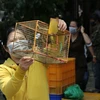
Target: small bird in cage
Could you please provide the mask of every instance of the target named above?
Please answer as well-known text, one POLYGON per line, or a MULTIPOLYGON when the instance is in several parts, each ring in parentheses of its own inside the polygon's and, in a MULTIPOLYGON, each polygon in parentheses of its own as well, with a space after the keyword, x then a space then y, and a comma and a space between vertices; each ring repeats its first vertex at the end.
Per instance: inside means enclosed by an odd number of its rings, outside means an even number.
POLYGON ((12 54, 18 58, 20 58, 24 56, 27 56, 32 57, 36 60, 44 63, 50 63, 62 61, 63 62, 67 62, 62 59, 63 57, 64 59, 65 54, 65 50, 69 45, 69 41, 70 37, 68 37, 68 45, 65 44, 65 37, 67 33, 68 35, 70 34, 66 31, 60 31, 58 28, 58 19, 55 19, 51 18, 50 20, 50 24, 48 25, 47 23, 37 20, 21 22, 16 23, 15 30, 14 39, 13 43, 12 41, 13 46, 14 47, 10 47, 11 45, 9 45, 7 46, 11 48, 11 50, 9 50, 13 53, 12 54))

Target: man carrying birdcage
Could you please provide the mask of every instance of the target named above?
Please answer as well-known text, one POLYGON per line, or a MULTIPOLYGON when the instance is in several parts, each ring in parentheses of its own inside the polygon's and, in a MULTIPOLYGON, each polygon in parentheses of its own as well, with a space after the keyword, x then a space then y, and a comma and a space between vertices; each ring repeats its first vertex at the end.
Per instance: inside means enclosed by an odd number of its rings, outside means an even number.
MULTIPOLYGON (((31 57, 29 56, 28 58, 27 54, 30 50, 31 51, 30 47, 26 47, 28 46, 27 37, 24 37, 24 34, 21 33, 22 31, 17 30, 13 28, 9 31, 8 31, 4 40, 3 39, 3 44, 5 48, 6 52, 8 52, 10 56, 4 63, 0 65, 0 88, 2 92, 3 92, 7 99, 8 100, 43 100, 49 100, 49 95, 48 84, 46 76, 46 68, 45 64, 39 62, 35 60, 34 59, 31 55, 31 57), (13 47, 16 52, 12 52, 12 49, 13 47), (14 44, 15 46, 17 48, 14 48, 14 44), (18 53, 19 49, 21 51, 18 53), (16 38, 15 36, 16 33, 16 38), (17 51, 17 55, 16 53, 17 51)), ((66 23, 62 20, 59 19, 58 28, 59 26, 60 30, 65 30, 66 28, 66 23)), ((30 43, 32 42, 31 40, 30 43)), ((22 30, 22 27, 21 28, 22 30)))

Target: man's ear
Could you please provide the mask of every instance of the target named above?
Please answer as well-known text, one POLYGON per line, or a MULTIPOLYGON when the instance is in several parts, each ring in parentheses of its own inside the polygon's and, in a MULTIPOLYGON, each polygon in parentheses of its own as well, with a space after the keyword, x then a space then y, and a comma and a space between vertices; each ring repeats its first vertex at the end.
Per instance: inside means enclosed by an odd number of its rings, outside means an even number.
POLYGON ((7 47, 3 45, 4 50, 7 52, 9 52, 8 48, 7 47))

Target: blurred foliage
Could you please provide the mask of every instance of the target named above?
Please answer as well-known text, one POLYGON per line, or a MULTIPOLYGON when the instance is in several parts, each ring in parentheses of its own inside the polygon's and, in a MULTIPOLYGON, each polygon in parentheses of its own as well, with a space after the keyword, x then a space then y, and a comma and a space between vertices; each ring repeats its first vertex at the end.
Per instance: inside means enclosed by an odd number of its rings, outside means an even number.
POLYGON ((16 22, 21 21, 25 21, 37 19, 47 22, 49 22, 51 16, 52 17, 58 17, 60 14, 61 16, 64 15, 65 9, 65 7, 68 1, 66 0, 0 0, 0 10, 1 10, 5 11, 4 16, 2 20, 2 22, 0 22, 0 34, 4 35, 6 31, 8 28, 9 27, 15 25, 16 22))
POLYGON ((13 14, 12 13, 14 14, 14 18, 19 21, 27 20, 38 19, 45 21, 46 21, 52 16, 58 16, 59 13, 63 12, 64 9, 65 11, 65 5, 67 2, 67 0, 1 0, 0 3, 1 9, 5 11, 9 14, 13 14))

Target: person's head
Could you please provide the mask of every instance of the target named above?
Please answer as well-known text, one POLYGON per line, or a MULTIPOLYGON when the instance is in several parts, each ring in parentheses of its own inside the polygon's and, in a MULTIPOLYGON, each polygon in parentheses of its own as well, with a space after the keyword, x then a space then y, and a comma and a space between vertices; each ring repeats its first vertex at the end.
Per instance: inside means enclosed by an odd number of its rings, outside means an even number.
POLYGON ((5 53, 4 58, 6 59, 11 56, 9 54, 7 51, 8 47, 7 49, 7 42, 9 34, 14 31, 14 28, 12 27, 10 27, 6 32, 4 28, 4 31, 1 35, 2 47, 3 52, 5 53))
POLYGON ((97 14, 93 13, 95 14, 92 14, 90 18, 90 22, 91 26, 95 26, 96 24, 100 23, 100 18, 97 14))
POLYGON ((73 20, 70 22, 69 29, 70 33, 73 34, 78 33, 79 30, 81 25, 77 22, 79 21, 73 20))
POLYGON ((9 37, 9 34, 15 31, 16 30, 12 27, 10 27, 7 31, 5 35, 3 35, 2 40, 4 47, 7 48, 7 42, 9 37))
MULTIPOLYGON (((11 51, 12 47, 13 49, 14 44, 13 43, 17 41, 21 39, 24 40, 25 40, 25 38, 22 33, 22 32, 18 30, 14 31, 16 30, 14 28, 10 28, 10 30, 9 28, 6 34, 4 39, 3 37, 3 41, 2 39, 5 51, 9 53, 10 56, 17 64, 19 60, 19 58, 17 58, 14 56, 13 55, 11 51), (16 35, 15 36, 15 34, 16 34, 16 35)), ((16 45, 18 46, 18 44, 16 45)), ((17 42, 17 43, 18 43, 19 42, 17 42)), ((19 47, 17 47, 17 48, 18 48, 19 47)))

